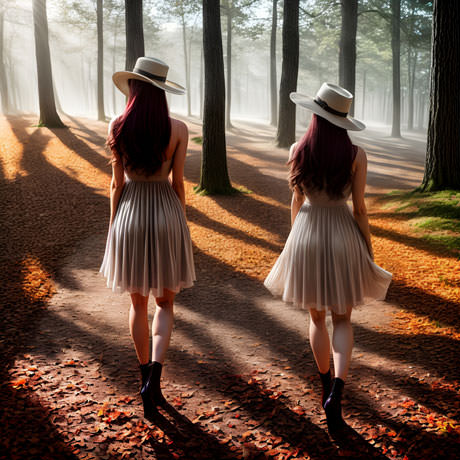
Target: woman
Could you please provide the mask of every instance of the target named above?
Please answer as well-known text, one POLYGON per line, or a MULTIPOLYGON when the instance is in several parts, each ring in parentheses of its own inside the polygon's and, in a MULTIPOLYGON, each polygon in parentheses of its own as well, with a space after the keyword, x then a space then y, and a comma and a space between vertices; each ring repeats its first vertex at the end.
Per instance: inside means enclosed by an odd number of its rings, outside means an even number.
POLYGON ((265 281, 265 285, 274 295, 281 295, 284 300, 310 309, 310 343, 319 372, 323 388, 322 405, 325 411, 329 430, 332 434, 345 426, 341 413, 341 397, 350 362, 353 343, 353 333, 350 320, 353 307, 375 299, 384 299, 392 276, 373 262, 373 253, 364 195, 366 182, 367 160, 364 150, 352 144, 346 130, 361 130, 365 128, 364 124, 348 116, 353 97, 347 90, 335 85, 324 83, 314 99, 297 93, 290 94, 293 102, 312 111, 312 120, 306 133, 299 143, 291 147, 289 163, 290 167, 289 185, 293 191, 291 207, 291 231, 281 254, 265 281), (331 380, 330 363, 330 343, 326 323, 326 311, 331 311, 333 325, 332 348, 335 378, 331 380), (345 202, 351 194, 353 203, 353 215, 345 202))
POLYGON ((183 177, 189 131, 183 122, 170 118, 165 93, 184 94, 184 88, 167 80, 168 67, 164 62, 151 58, 141 57, 137 61, 133 72, 116 72, 113 76, 114 84, 129 98, 124 112, 111 123, 107 143, 112 153, 112 177, 110 193, 110 223, 104 259, 100 270, 107 279, 107 286, 116 292, 129 291, 131 298, 129 321, 130 330, 140 367, 142 380, 141 393, 145 417, 151 415, 165 400, 161 392, 160 381, 163 362, 169 345, 173 323, 173 307, 175 295, 183 288, 192 286, 195 276, 191 240, 185 217, 185 195, 183 177), (151 292, 155 298, 156 307, 152 327, 152 357, 150 361, 149 352, 148 300, 151 292))

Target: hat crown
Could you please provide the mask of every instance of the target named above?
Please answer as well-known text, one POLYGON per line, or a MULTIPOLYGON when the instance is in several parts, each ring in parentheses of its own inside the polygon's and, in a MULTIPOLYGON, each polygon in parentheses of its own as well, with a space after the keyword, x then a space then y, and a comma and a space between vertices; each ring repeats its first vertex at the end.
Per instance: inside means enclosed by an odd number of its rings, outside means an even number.
POLYGON ((149 57, 139 57, 136 62, 133 72, 139 71, 146 72, 154 76, 160 77, 165 79, 168 73, 169 67, 166 63, 158 59, 149 57))
POLYGON ((316 95, 316 98, 319 98, 327 104, 331 108, 338 112, 348 114, 353 100, 353 95, 348 91, 340 86, 329 83, 323 83, 316 95))

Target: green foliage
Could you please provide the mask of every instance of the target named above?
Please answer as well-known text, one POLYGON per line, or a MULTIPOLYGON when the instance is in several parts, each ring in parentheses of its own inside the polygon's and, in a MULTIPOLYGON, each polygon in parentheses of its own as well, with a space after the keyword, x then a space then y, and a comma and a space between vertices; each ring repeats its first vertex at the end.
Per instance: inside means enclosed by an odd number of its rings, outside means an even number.
POLYGON ((201 145, 202 145, 203 141, 202 136, 195 136, 197 137, 193 137, 192 140, 193 141, 198 144, 201 145))
POLYGON ((423 239, 440 244, 451 250, 460 251, 460 191, 446 190, 437 192, 422 192, 418 191, 408 192, 395 191, 388 194, 381 199, 387 209, 391 208, 391 212, 400 217, 406 219, 409 223, 420 235, 423 239))
POLYGON ((231 187, 233 186, 222 188, 218 188, 211 190, 206 189, 202 188, 198 185, 193 188, 193 191, 197 194, 201 196, 226 195, 235 195, 240 193, 244 193, 242 191, 237 188, 231 187))

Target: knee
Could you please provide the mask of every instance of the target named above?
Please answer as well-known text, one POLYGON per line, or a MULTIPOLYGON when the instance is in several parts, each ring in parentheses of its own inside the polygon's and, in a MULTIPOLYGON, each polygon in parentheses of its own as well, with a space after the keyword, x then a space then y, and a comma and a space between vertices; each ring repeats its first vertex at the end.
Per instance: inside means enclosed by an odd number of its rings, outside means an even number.
POLYGON ((161 299, 156 299, 156 303, 157 307, 162 309, 169 310, 173 310, 173 300, 168 298, 159 298, 161 299))
POLYGON ((339 314, 332 313, 332 318, 333 326, 341 325, 346 324, 351 324, 351 315, 348 313, 339 315, 339 314))
POLYGON ((131 298, 131 304, 133 308, 137 311, 139 311, 147 309, 148 302, 148 298, 142 296, 136 295, 138 296, 134 295, 131 298))
POLYGON ((312 309, 310 311, 310 319, 313 324, 318 328, 325 328, 326 326, 326 311, 320 311, 312 309))

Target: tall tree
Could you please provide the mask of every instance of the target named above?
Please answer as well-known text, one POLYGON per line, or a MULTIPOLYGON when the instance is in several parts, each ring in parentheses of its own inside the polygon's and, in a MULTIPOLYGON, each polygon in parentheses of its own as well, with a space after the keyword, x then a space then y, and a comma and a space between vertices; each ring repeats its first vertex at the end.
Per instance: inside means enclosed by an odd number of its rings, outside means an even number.
POLYGON ((407 129, 411 131, 414 127, 414 119, 415 93, 417 81, 418 68, 421 62, 430 51, 431 41, 432 6, 429 0, 405 0, 402 4, 401 23, 402 41, 405 42, 406 53, 408 98, 407 111, 407 129))
MULTIPOLYGON (((347 89, 354 95, 355 91, 356 65, 356 38, 358 18, 358 0, 341 0, 341 16, 342 20, 339 53, 339 85, 347 89)), ((350 109, 350 114, 354 115, 354 102, 350 109)))
POLYGON ((203 42, 205 86, 203 125, 203 143, 200 182, 197 191, 211 194, 228 193, 233 191, 228 174, 226 154, 225 123, 225 82, 219 0, 203 0, 203 42))
POLYGON ((430 98, 430 106, 425 173, 421 188, 429 191, 434 190, 451 189, 460 190, 460 47, 460 1, 435 0, 433 4, 432 53, 430 98))
POLYGON ((276 45, 277 23, 278 16, 277 5, 277 0, 272 0, 272 19, 270 41, 270 104, 271 110, 270 119, 270 123, 273 127, 277 125, 277 79, 276 56, 276 45))
POLYGON ((125 10, 126 18, 125 22, 126 28, 126 62, 125 66, 126 70, 132 70, 136 62, 137 58, 145 55, 143 25, 143 4, 142 0, 125 0, 125 10))
POLYGON ((39 124, 49 127, 62 127, 64 126, 56 110, 54 94, 48 34, 48 26, 46 8, 46 0, 33 0, 33 13, 36 57, 40 114, 39 124))
POLYGON ((232 84, 232 58, 233 36, 233 31, 241 35, 245 35, 255 39, 261 30, 260 26, 250 14, 251 12, 250 8, 256 3, 256 0, 222 0, 221 9, 226 17, 226 106, 226 127, 231 129, 232 84), (248 27, 247 22, 250 17, 252 25, 248 27))
POLYGON ((233 0, 225 0, 224 4, 226 13, 227 23, 227 28, 226 52, 227 60, 226 71, 227 75, 226 80, 226 128, 229 129, 232 127, 231 120, 231 113, 232 91, 232 36, 233 8, 233 0))
POLYGON ((184 60, 185 81, 185 85, 187 89, 186 97, 187 103, 187 116, 191 116, 191 93, 190 89, 191 81, 191 53, 192 37, 194 30, 194 26, 189 24, 195 20, 200 11, 200 3, 195 0, 168 0, 163 2, 160 10, 168 16, 173 16, 179 19, 182 31, 182 40, 184 60))
POLYGON ((295 140, 296 116, 296 108, 289 97, 290 93, 296 91, 298 74, 299 60, 299 0, 285 0, 283 8, 283 27, 282 31, 283 41, 283 46, 282 69, 279 96, 279 110, 278 127, 276 140, 279 147, 289 147, 295 140))
POLYGON ((96 10, 97 14, 97 89, 98 111, 98 120, 105 120, 104 101, 103 76, 103 0, 97 0, 97 6, 96 10))
POLYGON ((0 93, 2 108, 2 113, 8 113, 10 109, 9 102, 8 88, 6 75, 5 68, 4 43, 4 14, 5 10, 2 4, 0 4, 0 93))
POLYGON ((401 137, 400 125, 401 113, 401 96, 400 73, 400 44, 401 0, 391 0, 391 31, 392 64, 393 104, 392 128, 391 135, 394 137, 401 137))

